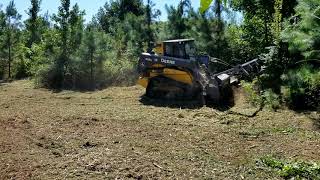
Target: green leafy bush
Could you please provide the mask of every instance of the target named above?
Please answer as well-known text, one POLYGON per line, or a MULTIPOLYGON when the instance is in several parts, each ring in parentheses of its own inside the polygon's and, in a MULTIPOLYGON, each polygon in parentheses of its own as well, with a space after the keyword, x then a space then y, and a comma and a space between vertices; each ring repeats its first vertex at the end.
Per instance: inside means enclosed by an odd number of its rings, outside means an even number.
POLYGON ((14 57, 15 57, 13 62, 12 63, 12 68, 13 66, 12 73, 14 78, 16 79, 20 79, 25 78, 30 76, 29 71, 30 66, 29 65, 28 58, 27 60, 26 55, 29 51, 29 47, 28 49, 23 43, 20 43, 16 46, 18 46, 17 50, 14 57))
POLYGON ((35 86, 35 87, 39 88, 42 87, 54 89, 58 88, 62 78, 61 73, 60 74, 56 65, 52 64, 53 65, 45 65, 39 66, 34 78, 35 86))
POLYGON ((272 91, 272 89, 268 89, 264 91, 262 96, 264 101, 264 105, 270 109, 271 109, 275 110, 280 108, 281 104, 280 100, 280 96, 272 91))
POLYGON ((263 105, 270 109, 271 109, 275 110, 280 108, 281 104, 281 99, 279 95, 275 93, 272 89, 261 90, 261 83, 257 78, 250 82, 242 81, 241 83, 244 90, 250 103, 256 106, 260 106, 263 105))
POLYGON ((134 85, 138 77, 138 76, 135 63, 126 59, 122 59, 124 60, 108 61, 106 62, 104 67, 105 69, 106 77, 104 81, 104 84, 109 86, 112 85, 121 86, 125 86, 134 85))
POLYGON ((255 79, 251 82, 241 81, 241 84, 244 90, 247 95, 247 97, 250 103, 256 106, 260 106, 263 102, 263 99, 260 93, 260 87, 257 79, 255 79))

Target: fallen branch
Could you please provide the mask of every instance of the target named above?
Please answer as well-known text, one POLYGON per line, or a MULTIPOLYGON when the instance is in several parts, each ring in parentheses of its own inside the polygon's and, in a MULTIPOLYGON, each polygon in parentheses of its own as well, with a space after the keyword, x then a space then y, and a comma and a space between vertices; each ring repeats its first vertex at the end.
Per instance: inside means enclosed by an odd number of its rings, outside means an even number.
POLYGON ((169 169, 165 169, 159 165, 155 163, 153 163, 154 166, 160 169, 168 172, 172 172, 173 171, 169 169))
POLYGON ((227 113, 230 114, 231 114, 243 116, 250 118, 252 118, 256 116, 259 112, 263 110, 264 104, 261 104, 259 108, 252 114, 250 115, 237 112, 231 110, 227 113))

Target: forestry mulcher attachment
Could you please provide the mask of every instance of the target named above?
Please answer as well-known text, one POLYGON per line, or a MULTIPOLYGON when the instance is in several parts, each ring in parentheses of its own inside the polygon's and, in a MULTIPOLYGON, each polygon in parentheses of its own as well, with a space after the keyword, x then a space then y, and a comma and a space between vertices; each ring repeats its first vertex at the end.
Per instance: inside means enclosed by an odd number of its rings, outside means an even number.
POLYGON ((238 83, 238 78, 248 77, 252 77, 260 73, 262 65, 258 59, 253 60, 244 64, 239 65, 221 72, 213 72, 208 69, 212 69, 213 63, 227 64, 220 60, 204 55, 197 55, 195 49, 194 40, 190 39, 180 39, 174 40, 165 41, 157 45, 152 52, 146 53, 142 53, 139 60, 138 69, 140 76, 137 83, 146 88, 146 96, 150 98, 174 98, 172 99, 198 98, 198 99, 202 105, 206 102, 219 103, 230 97, 230 90, 233 84, 238 83))

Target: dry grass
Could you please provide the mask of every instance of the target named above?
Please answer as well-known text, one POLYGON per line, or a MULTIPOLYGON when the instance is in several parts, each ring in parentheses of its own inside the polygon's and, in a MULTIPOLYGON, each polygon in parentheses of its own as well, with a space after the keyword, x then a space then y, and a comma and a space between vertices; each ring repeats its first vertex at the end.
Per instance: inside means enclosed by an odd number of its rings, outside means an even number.
POLYGON ((12 83, 0 85, 0 179, 93 179, 184 179, 188 178, 201 179, 279 179, 278 175, 256 164, 256 160, 262 157, 271 155, 285 159, 296 159, 310 161, 320 161, 320 132, 318 124, 318 113, 313 112, 307 115, 286 110, 282 110, 278 112, 262 111, 252 118, 231 113, 235 111, 242 114, 253 109, 242 103, 227 111, 219 111, 208 107, 196 108, 163 107, 145 103, 141 100, 144 90, 137 86, 125 88, 110 88, 99 92, 87 93, 64 91, 60 93, 55 93, 42 89, 33 89, 30 81, 17 81, 12 83))

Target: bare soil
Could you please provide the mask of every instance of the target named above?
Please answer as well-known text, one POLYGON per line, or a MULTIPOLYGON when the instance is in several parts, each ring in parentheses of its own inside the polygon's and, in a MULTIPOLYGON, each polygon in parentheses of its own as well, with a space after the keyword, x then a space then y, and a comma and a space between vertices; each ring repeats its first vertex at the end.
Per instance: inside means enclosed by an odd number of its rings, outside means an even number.
POLYGON ((315 112, 309 112, 299 113, 288 110, 280 110, 276 112, 268 110, 263 110, 253 117, 249 116, 257 110, 245 103, 243 96, 238 92, 235 107, 229 108, 197 107, 193 102, 157 102, 143 98, 144 90, 138 86, 128 87, 116 87, 96 92, 82 92, 64 91, 57 93, 42 89, 34 89, 31 81, 24 80, 0 85, 0 179, 267 179, 279 179, 279 175, 256 163, 261 157, 273 156, 289 160, 300 160, 315 162, 320 162, 320 137, 319 114, 315 112))

